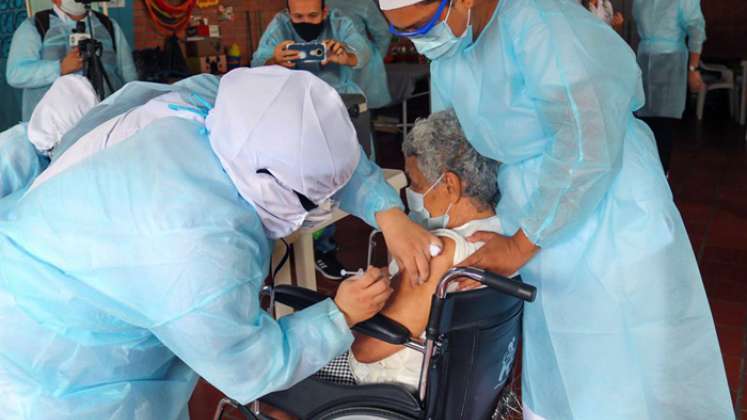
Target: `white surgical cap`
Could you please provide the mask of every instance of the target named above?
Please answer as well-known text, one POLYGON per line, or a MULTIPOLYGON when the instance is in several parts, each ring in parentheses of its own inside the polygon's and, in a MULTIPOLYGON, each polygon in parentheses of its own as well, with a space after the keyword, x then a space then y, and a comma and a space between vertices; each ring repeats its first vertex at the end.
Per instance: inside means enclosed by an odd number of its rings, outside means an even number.
POLYGON ((30 119, 28 129, 28 136, 30 141, 40 153, 49 153, 61 140, 64 134, 74 127, 86 113, 99 103, 98 97, 91 84, 86 78, 79 75, 65 75, 56 80, 35 108, 30 119))
POLYGON ((387 10, 391 10, 400 8, 416 4, 421 2, 424 0, 379 0, 380 9, 385 11, 387 10))
POLYGON ((349 181, 359 161, 360 153, 356 134, 346 109, 338 93, 325 82, 308 72, 287 70, 277 65, 252 69, 244 68, 233 70, 221 79, 215 106, 206 120, 211 146, 242 197, 255 207, 269 236, 275 239, 288 235, 299 228, 307 215, 295 191, 305 196, 317 205, 328 199, 349 181), (272 175, 256 172, 265 169, 272 175))

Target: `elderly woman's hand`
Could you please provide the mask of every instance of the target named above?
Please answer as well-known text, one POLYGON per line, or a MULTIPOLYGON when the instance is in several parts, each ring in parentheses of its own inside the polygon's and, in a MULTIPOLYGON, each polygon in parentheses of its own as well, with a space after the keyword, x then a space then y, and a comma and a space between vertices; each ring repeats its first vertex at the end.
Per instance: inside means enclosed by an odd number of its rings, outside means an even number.
POLYGON ((377 221, 383 233, 389 251, 396 261, 400 269, 408 272, 415 286, 423 283, 428 279, 431 259, 430 248, 432 244, 442 249, 443 245, 441 240, 414 222, 400 209, 392 209, 375 214, 377 221))
MULTIPOLYGON (((464 267, 472 266, 487 270, 506 277, 513 275, 523 266, 541 249, 533 244, 525 235, 521 229, 514 236, 510 237, 488 232, 477 232, 467 239, 471 242, 485 242, 484 246, 457 266, 464 267)), ((480 286, 477 282, 466 280, 460 283, 460 289, 464 290, 480 286)))

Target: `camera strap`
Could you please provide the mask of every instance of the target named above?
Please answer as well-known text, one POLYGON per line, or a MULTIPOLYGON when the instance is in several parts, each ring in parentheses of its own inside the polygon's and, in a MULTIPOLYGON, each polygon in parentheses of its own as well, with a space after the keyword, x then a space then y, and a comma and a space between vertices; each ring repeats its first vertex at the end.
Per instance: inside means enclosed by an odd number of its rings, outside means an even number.
MULTIPOLYGON (((50 16, 54 13, 53 9, 49 9, 38 12, 34 16, 34 23, 43 43, 46 34, 50 26, 50 16)), ((112 20, 107 16, 101 13, 95 11, 91 11, 94 15, 106 29, 109 34, 112 41, 113 50, 116 52, 117 49, 115 32, 112 20)))

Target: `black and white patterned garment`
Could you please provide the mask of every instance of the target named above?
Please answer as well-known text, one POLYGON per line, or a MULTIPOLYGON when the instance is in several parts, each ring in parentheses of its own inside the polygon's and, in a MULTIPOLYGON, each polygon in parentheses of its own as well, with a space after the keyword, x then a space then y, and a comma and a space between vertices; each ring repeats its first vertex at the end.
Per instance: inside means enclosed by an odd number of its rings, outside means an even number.
POLYGON ((348 360, 349 356, 349 352, 345 352, 331 361, 331 362, 317 372, 314 377, 325 382, 343 385, 357 385, 348 360))

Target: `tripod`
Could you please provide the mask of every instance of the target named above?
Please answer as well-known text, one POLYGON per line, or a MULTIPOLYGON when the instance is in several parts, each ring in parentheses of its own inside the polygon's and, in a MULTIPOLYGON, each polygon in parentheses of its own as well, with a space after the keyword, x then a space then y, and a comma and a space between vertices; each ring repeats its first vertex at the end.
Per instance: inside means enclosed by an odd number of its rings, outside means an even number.
POLYGON ((113 93, 113 87, 100 59, 103 52, 103 44, 94 37, 93 28, 91 17, 91 1, 83 0, 86 11, 86 20, 91 36, 89 39, 81 40, 78 45, 81 57, 84 61, 84 73, 86 78, 90 81, 100 100, 102 100, 109 94, 113 93))

